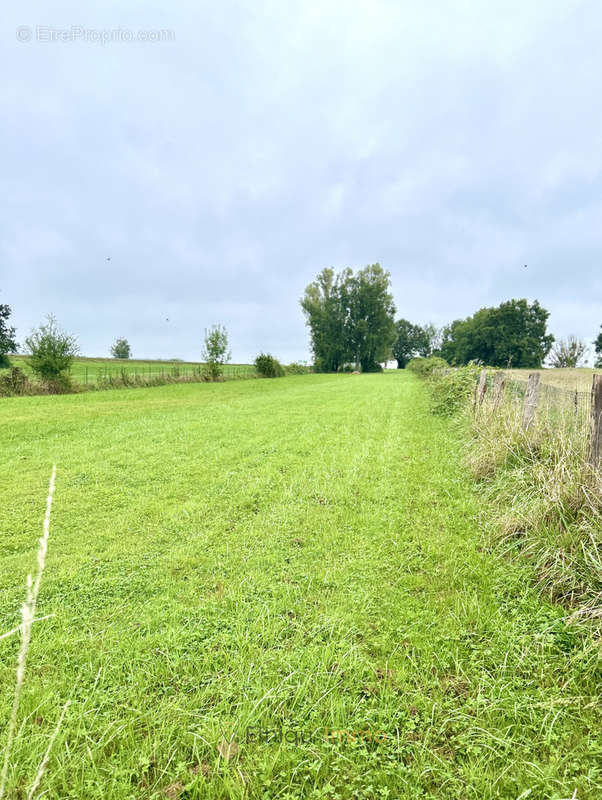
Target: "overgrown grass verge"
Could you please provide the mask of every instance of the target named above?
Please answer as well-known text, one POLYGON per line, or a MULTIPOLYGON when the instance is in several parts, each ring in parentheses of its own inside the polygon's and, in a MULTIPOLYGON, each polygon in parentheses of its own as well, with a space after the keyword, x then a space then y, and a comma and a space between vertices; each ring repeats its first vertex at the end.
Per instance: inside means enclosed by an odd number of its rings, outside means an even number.
POLYGON ((432 399, 432 410, 439 414, 457 414, 470 434, 466 450, 467 461, 480 486, 481 494, 487 506, 496 509, 491 527, 494 540, 508 552, 519 554, 530 561, 538 586, 553 600, 562 602, 574 610, 574 615, 590 617, 602 625, 602 476, 587 464, 587 438, 583 426, 571 407, 541 408, 536 423, 525 431, 521 425, 522 395, 511 389, 502 394, 497 404, 492 392, 487 393, 482 404, 474 404, 474 389, 479 371, 475 366, 433 373, 428 381, 432 399))

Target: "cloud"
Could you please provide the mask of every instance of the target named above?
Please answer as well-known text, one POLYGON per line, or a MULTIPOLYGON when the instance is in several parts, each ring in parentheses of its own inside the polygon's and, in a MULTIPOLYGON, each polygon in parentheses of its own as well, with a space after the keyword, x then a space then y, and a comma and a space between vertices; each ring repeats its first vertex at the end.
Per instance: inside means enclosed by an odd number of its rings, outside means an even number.
POLYGON ((81 6, 63 1, 41 20, 37 6, 29 2, 7 13, 1 96, 8 124, 2 128, 4 213, 0 222, 0 291, 12 307, 21 338, 49 310, 80 337, 84 353, 102 356, 117 335, 130 337, 136 356, 197 358, 204 328, 215 321, 227 324, 236 361, 250 360, 263 348, 286 360, 308 357, 306 332, 298 304, 303 288, 323 266, 360 266, 378 260, 391 271, 399 313, 414 320, 444 323, 510 297, 536 297, 552 312, 551 327, 559 336, 574 333, 592 340, 600 324, 602 112, 597 101, 602 89, 602 10, 597 3, 574 0, 484 2, 449 0, 421 6, 383 0, 223 3, 210 6, 182 2, 160 7, 131 1, 85 9, 89 29, 170 29, 176 34, 173 42, 36 42, 34 25, 82 26, 81 6), (31 26, 31 42, 8 41, 17 25, 31 26))

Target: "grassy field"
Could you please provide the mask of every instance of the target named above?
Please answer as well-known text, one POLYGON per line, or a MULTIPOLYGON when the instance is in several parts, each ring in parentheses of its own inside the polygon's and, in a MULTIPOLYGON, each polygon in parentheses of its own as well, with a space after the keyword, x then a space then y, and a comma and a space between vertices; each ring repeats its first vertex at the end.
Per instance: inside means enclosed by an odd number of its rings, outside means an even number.
MULTIPOLYGON (((174 374, 174 370, 179 370, 180 374, 190 374, 192 370, 199 367, 199 362, 122 359, 77 357, 73 362, 71 370, 72 377, 79 383, 95 383, 99 377, 117 375, 124 369, 129 375, 151 376, 166 375, 174 374)), ((227 375, 240 375, 251 373, 255 370, 252 365, 238 364, 226 364, 223 371, 227 375)), ((31 374, 28 364, 28 356, 10 356, 10 363, 21 368, 27 373, 31 374)))
POLYGON ((566 368, 560 369, 543 369, 539 370, 517 369, 506 370, 509 375, 522 380, 526 380, 531 372, 540 372, 543 383, 572 391, 576 389, 579 391, 587 391, 591 390, 592 382, 592 377, 594 373, 601 374, 602 370, 589 368, 578 368, 576 369, 566 368))
MULTIPOLYGON (((72 699, 39 788, 46 798, 211 798, 331 798, 403 798, 587 800, 602 797, 602 749, 599 650, 585 629, 566 624, 563 610, 535 593, 530 564, 503 559, 485 547, 481 523, 488 519, 462 461, 463 434, 452 422, 430 416, 425 388, 414 376, 402 371, 378 375, 346 376, 312 375, 279 379, 0 400, 0 485, 2 492, 1 608, 5 631, 17 624, 27 571, 33 571, 52 462, 58 469, 49 553, 37 615, 53 617, 35 624, 6 796, 25 798, 65 701, 72 699), (276 733, 268 742, 258 728, 276 733)), ((16 635, 0 641, 0 719, 10 716, 18 642, 16 635)))

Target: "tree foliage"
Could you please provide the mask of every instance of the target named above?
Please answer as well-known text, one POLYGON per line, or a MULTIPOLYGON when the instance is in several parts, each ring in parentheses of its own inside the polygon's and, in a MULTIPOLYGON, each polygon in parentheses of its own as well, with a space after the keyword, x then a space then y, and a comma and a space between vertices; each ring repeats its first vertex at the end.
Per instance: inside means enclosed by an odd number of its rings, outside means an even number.
POLYGON ((333 269, 327 268, 320 272, 315 281, 307 286, 301 303, 310 331, 310 343, 314 358, 314 365, 317 370, 326 372, 337 371, 349 358, 349 349, 347 339, 347 307, 348 285, 351 275, 351 270, 345 270, 337 275, 333 269))
POLYGON ((270 354, 260 353, 256 358, 254 362, 255 369, 259 375, 269 378, 278 377, 283 377, 285 374, 285 370, 277 359, 270 354))
POLYGON ((226 329, 223 325, 217 324, 205 330, 205 337, 202 352, 202 358, 205 363, 204 373, 206 377, 212 380, 218 379, 223 373, 223 366, 231 359, 231 354, 228 348, 228 337, 226 329))
POLYGON ((54 316, 48 315, 46 323, 41 325, 25 339, 25 346, 30 355, 29 365, 34 372, 45 381, 50 382, 62 381, 68 383, 67 373, 75 356, 79 353, 79 346, 76 338, 62 330, 58 325, 54 316))
POLYGON ((378 263, 364 268, 349 280, 347 337, 351 354, 356 365, 360 365, 363 372, 379 371, 381 361, 385 361, 395 338, 395 325, 394 320, 395 308, 390 290, 390 276, 378 263))
POLYGON ((393 357, 397 360, 398 368, 405 368, 409 361, 415 358, 429 358, 437 348, 438 330, 432 325, 421 326, 412 323, 405 319, 400 319, 395 323, 396 331, 396 338, 392 348, 393 357))
POLYGON ((131 356, 131 348, 127 339, 123 338, 117 338, 115 342, 112 346, 110 351, 113 358, 120 359, 129 359, 131 356))
POLYGON ((15 328, 8 325, 8 321, 11 314, 11 308, 5 304, 0 304, 0 367, 9 367, 9 362, 6 356, 8 353, 17 351, 17 344, 15 340, 15 328))
POLYGON ((490 366, 524 368, 539 368, 549 352, 554 340, 553 336, 547 333, 546 327, 549 312, 536 301, 531 304, 525 299, 512 299, 496 307, 482 308, 471 317, 453 322, 443 330, 440 353, 450 363, 458 365, 467 364, 471 361, 479 361, 490 366))
POLYGON ((595 368, 602 368, 602 326, 601 330, 598 336, 594 342, 595 354, 596 354, 595 363, 595 368))
POLYGON ((574 336, 569 336, 568 338, 559 340, 553 347, 550 356, 550 363, 552 367, 559 368, 575 368, 579 366, 587 351, 587 346, 584 341, 574 336))
POLYGON ((320 371, 336 371, 342 368, 346 362, 353 361, 365 371, 380 370, 380 362, 386 359, 395 338, 394 314, 395 309, 390 291, 390 275, 378 264, 368 265, 356 274, 350 269, 346 269, 337 274, 331 269, 322 270, 315 281, 308 285, 301 303, 310 332, 311 344, 316 369, 320 371))

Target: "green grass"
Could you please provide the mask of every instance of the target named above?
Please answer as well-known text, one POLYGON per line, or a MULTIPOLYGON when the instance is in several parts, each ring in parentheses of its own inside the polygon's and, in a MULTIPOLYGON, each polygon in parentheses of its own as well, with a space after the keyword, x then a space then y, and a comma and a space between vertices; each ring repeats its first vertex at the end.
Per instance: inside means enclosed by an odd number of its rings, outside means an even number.
MULTIPOLYGON (((124 369, 129 375, 138 375, 145 377, 174 374, 174 370, 179 370, 179 374, 191 374, 193 369, 198 369, 200 362, 123 359, 97 358, 77 357, 72 363, 71 374, 74 380, 80 383, 94 383, 103 376, 119 376, 124 369)), ((223 373, 228 376, 241 376, 253 373, 254 369, 253 365, 241 364, 225 364, 223 373)), ((31 375, 27 356, 10 356, 10 361, 12 365, 22 368, 27 374, 31 375)))
MULTIPOLYGON (((528 564, 502 559, 484 547, 479 518, 486 518, 462 461, 462 435, 458 426, 429 414, 425 387, 412 375, 400 372, 381 375, 300 377, 215 384, 180 384, 160 388, 0 400, 0 484, 3 499, 0 598, 5 631, 15 626, 27 571, 33 570, 51 465, 59 465, 49 553, 37 614, 55 617, 35 624, 9 782, 11 799, 25 797, 65 700, 73 698, 40 787, 46 798, 333 798, 531 798, 600 798, 602 790, 602 750, 599 651, 585 629, 567 625, 562 609, 537 596, 528 564), (325 729, 379 731, 381 742, 325 741, 325 729), (246 741, 246 727, 283 728, 297 743, 246 741), (217 751, 222 736, 236 740, 239 750, 228 762, 217 751)), ((9 719, 18 640, 0 640, 0 718, 9 719)))

